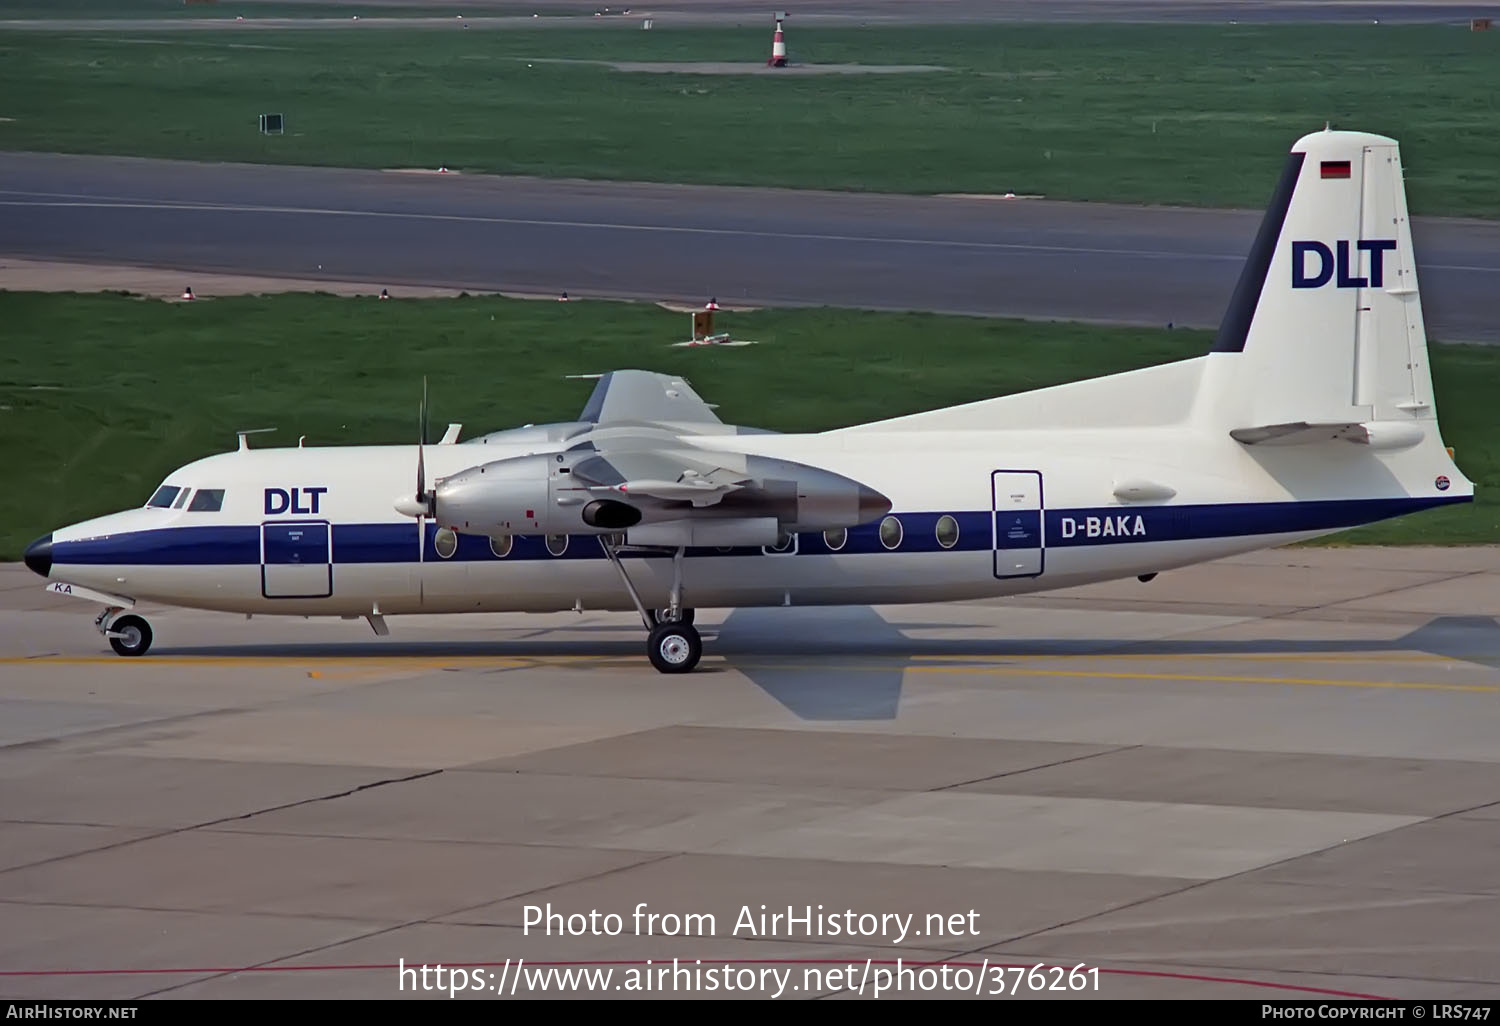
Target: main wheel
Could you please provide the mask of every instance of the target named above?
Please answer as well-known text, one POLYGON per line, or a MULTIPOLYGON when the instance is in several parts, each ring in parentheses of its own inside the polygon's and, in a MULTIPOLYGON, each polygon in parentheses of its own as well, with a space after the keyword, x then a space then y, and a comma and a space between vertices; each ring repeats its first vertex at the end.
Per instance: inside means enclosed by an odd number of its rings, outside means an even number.
POLYGON ((654 625, 672 622, 688 625, 694 624, 695 614, 693 609, 686 608, 680 609, 680 618, 675 621, 670 620, 668 608, 652 610, 650 614, 654 625))
POLYGON ((119 637, 109 637, 109 643, 116 653, 122 656, 141 656, 149 649, 153 638, 152 631, 148 623, 144 618, 132 614, 120 617, 110 625, 109 630, 120 635, 119 637))
POLYGON ((702 653, 702 643, 698 632, 689 624, 674 622, 657 625, 651 632, 648 643, 648 655, 653 665, 662 673, 687 673, 697 665, 702 653))

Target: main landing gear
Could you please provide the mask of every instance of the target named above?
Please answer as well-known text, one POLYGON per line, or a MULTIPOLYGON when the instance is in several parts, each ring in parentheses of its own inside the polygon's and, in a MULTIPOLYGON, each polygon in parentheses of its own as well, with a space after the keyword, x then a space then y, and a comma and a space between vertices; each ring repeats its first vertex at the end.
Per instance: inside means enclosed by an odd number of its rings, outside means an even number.
POLYGON ((145 618, 135 614, 120 615, 122 611, 116 608, 110 608, 101 613, 95 622, 96 628, 107 637, 112 648, 117 654, 128 657, 144 655, 150 648, 153 638, 152 629, 145 618))
POLYGON ((693 626, 694 610, 682 607, 682 560, 686 549, 679 547, 673 551, 673 578, 668 608, 651 610, 646 608, 618 556, 618 549, 609 538, 600 538, 601 543, 607 555, 617 570, 648 631, 647 654, 654 667, 663 673, 688 673, 696 666, 702 655, 702 638, 693 626))

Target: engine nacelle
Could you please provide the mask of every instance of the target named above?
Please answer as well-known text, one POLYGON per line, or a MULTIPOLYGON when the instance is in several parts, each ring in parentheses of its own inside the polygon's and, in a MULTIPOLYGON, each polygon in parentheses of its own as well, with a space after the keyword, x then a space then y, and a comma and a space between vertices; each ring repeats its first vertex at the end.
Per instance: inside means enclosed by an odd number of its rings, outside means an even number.
POLYGON ((566 534, 550 522, 555 509, 549 497, 549 465, 555 458, 547 454, 534 454, 496 461, 469 469, 438 481, 434 490, 436 522, 460 533, 499 535, 512 534, 566 534))
POLYGON ((892 507, 890 500, 883 494, 859 482, 828 470, 771 457, 752 455, 746 458, 746 471, 759 482, 755 494, 747 499, 743 508, 747 514, 776 516, 783 530, 793 532, 815 532, 851 528, 884 516, 892 507))
POLYGON ((434 492, 437 524, 460 533, 495 536, 513 534, 580 534, 617 532, 636 525, 642 520, 642 512, 630 503, 605 496, 595 497, 573 485, 568 464, 559 461, 558 454, 533 454, 500 460, 469 469, 438 481, 434 492))
MULTIPOLYGON (((892 506, 886 497, 860 483, 827 470, 761 456, 741 457, 744 475, 754 483, 718 492, 713 486, 686 488, 680 497, 669 482, 643 480, 637 493, 607 454, 537 453, 499 460, 471 468, 438 481, 434 491, 435 518, 439 525, 460 533, 477 535, 598 534, 621 532, 644 524, 692 521, 778 522, 781 530, 800 532, 853 527, 884 515, 892 506), (702 502, 703 495, 713 495, 713 502, 702 502), (575 461, 581 473, 572 474, 575 461)), ((628 454, 617 460, 629 474, 628 454)))

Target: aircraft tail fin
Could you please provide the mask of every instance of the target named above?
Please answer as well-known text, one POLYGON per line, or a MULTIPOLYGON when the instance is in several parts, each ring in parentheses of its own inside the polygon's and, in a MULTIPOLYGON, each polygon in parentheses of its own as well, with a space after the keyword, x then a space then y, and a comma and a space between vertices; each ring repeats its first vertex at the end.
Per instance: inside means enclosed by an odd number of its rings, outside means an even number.
POLYGON ((857 426, 847 431, 1019 429, 1038 430, 1187 427, 1207 436, 1230 439, 1311 494, 1321 487, 1353 493, 1367 488, 1358 454, 1392 454, 1384 470, 1392 490, 1409 495, 1445 492, 1447 497, 1472 496, 1472 488, 1444 449, 1438 422, 1399 150, 1393 139, 1366 133, 1328 130, 1307 135, 1294 143, 1210 352, 1198 358, 857 426))
POLYGON ((1411 440, 1436 430, 1436 414, 1398 143, 1381 135, 1325 130, 1305 136, 1293 146, 1215 340, 1199 401, 1203 419, 1224 424, 1245 444, 1294 444, 1330 437, 1411 440))

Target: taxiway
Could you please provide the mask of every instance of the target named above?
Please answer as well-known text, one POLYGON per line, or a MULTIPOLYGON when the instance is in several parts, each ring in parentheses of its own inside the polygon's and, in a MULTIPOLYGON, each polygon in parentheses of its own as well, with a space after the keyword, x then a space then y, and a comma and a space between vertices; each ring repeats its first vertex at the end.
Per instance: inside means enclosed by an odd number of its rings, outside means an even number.
MULTIPOLYGON (((3 153, 0 157, 0 250, 8 257, 195 269, 200 272, 368 282, 374 290, 388 286, 701 302, 711 296, 744 305, 814 305, 1210 328, 1221 318, 1263 212, 971 198, 902 196, 177 162, 133 158, 3 153)), ((1435 341, 1500 341, 1493 297, 1500 293, 1500 221, 1415 218, 1412 226, 1428 335, 1435 341)))
MULTIPOLYGON (((699 673, 664 678, 640 655, 640 626, 617 614, 393 619, 391 637, 375 640, 363 623, 240 618, 182 611, 153 614, 158 646, 140 661, 112 656, 90 626, 91 606, 43 593, 41 581, 17 566, 0 571, 0 993, 24 997, 399 997, 398 965, 464 964, 500 977, 504 966, 704 959, 704 965, 808 967, 910 961, 1100 968, 1099 988, 1072 997, 1491 997, 1500 983, 1500 892, 1492 862, 1500 837, 1500 549, 1284 549, 1132 581, 1003 602, 871 609, 699 611, 708 648, 699 673), (889 938, 732 935, 739 908, 764 904, 924 916, 974 911, 974 932, 889 938), (715 915, 714 936, 546 936, 524 927, 526 905, 628 916, 642 901, 651 911, 715 915)), ((783 996, 859 996, 852 982, 783 996)))

